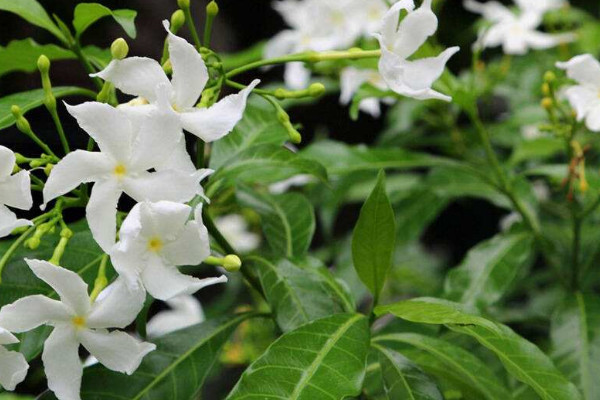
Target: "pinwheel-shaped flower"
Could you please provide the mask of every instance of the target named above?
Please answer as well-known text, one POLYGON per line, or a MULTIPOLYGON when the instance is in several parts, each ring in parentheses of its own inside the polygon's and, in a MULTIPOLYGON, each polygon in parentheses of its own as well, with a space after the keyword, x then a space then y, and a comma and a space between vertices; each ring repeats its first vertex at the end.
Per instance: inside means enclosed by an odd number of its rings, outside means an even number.
POLYGON ((131 57, 120 60, 113 60, 105 69, 94 75, 112 83, 124 93, 140 97, 148 101, 149 105, 128 107, 130 112, 139 113, 150 113, 159 100, 156 93, 157 86, 162 85, 166 88, 168 101, 177 118, 178 125, 206 142, 215 141, 229 133, 243 116, 247 98, 253 89, 261 81, 255 80, 245 89, 238 93, 226 97, 209 108, 197 108, 195 105, 208 81, 209 75, 203 59, 196 49, 185 40, 171 33, 168 21, 163 22, 168 34, 168 47, 173 74, 170 82, 160 64, 153 59, 142 57, 131 57))
POLYGON ((184 294, 191 294, 206 286, 227 281, 225 276, 214 278, 199 279, 180 273, 176 266, 191 265, 198 265, 210 255, 208 233, 201 220, 201 206, 197 207, 194 220, 188 221, 192 213, 192 208, 186 205, 172 202, 162 201, 155 203, 142 202, 136 205, 122 224, 119 235, 120 239, 111 253, 111 259, 116 270, 133 288, 141 284, 155 299, 166 300, 184 294))
POLYGON ((25 379, 29 367, 23 355, 17 352, 7 350, 3 345, 14 344, 20 342, 17 338, 5 329, 0 328, 0 387, 10 391, 14 390, 16 386, 25 379))
POLYGON ((492 26, 482 31, 479 44, 485 48, 502 46, 505 54, 522 55, 527 53, 529 49, 547 49, 575 39, 574 35, 570 33, 560 34, 551 34, 540 32, 536 30, 542 21, 544 12, 553 7, 552 3, 548 1, 535 5, 536 0, 517 1, 522 12, 516 14, 505 6, 495 1, 490 1, 484 4, 473 0, 465 0, 464 5, 467 10, 480 14, 487 20, 492 22, 492 26))
POLYGON ((566 70, 567 76, 571 79, 575 80, 578 84, 570 87, 565 91, 565 95, 576 112, 578 121, 585 121, 586 126, 592 131, 600 132, 600 63, 590 54, 579 55, 566 62, 558 62, 556 67, 566 70))
POLYGON ((459 47, 451 47, 442 52, 439 56, 408 61, 408 57, 412 55, 424 44, 428 37, 436 32, 438 23, 437 18, 431 9, 431 0, 424 0, 422 6, 415 11, 413 0, 401 0, 392 7, 385 15, 381 33, 376 35, 379 40, 382 53, 379 63, 379 72, 390 89, 399 94, 421 100, 430 99, 451 100, 451 98, 432 89, 432 85, 441 75, 449 58, 459 51, 459 47), (400 13, 404 10, 409 12, 399 24, 400 13))
POLYGON ((111 285, 109 294, 102 299, 92 303, 88 294, 87 284, 75 273, 44 261, 25 260, 35 275, 53 288, 60 297, 60 302, 41 295, 35 295, 22 298, 11 304, 4 306, 0 311, 0 325, 13 332, 23 332, 31 330, 41 325, 49 325, 54 328, 44 345, 42 357, 49 387, 60 400, 79 400, 83 366, 79 356, 79 348, 81 344, 108 369, 131 374, 136 370, 145 355, 155 349, 155 345, 141 341, 119 330, 109 332, 107 328, 124 328, 133 321, 143 306, 145 295, 141 290, 133 291, 120 278, 111 285))
POLYGON ((95 239, 106 253, 115 242, 116 230, 116 210, 119 198, 123 192, 138 202, 148 200, 152 201, 167 200, 182 202, 189 201, 199 190, 199 180, 206 175, 204 170, 194 174, 187 171, 171 169, 149 172, 150 169, 158 169, 175 149, 180 132, 177 126, 175 114, 158 109, 143 118, 133 119, 121 110, 102 103, 89 102, 76 106, 68 106, 68 110, 77 120, 79 124, 97 143, 102 152, 90 152, 79 150, 70 153, 53 168, 43 191, 45 203, 76 188, 80 184, 86 182, 95 182, 86 211, 88 223, 95 239))
POLYGON ((0 238, 8 235, 16 228, 24 226, 31 225, 30 221, 18 219, 14 213, 7 208, 7 206, 28 211, 32 206, 32 198, 30 188, 30 179, 28 171, 21 171, 16 174, 12 175, 15 164, 15 154, 9 149, 0 145, 0 238))

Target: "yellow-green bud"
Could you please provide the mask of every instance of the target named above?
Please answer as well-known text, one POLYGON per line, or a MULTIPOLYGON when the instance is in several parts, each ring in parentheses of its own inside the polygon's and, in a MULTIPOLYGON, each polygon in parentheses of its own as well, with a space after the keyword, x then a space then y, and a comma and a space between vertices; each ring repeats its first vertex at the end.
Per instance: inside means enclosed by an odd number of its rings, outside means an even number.
POLYGON ((172 74, 173 70, 172 68, 172 64, 169 58, 163 65, 162 67, 165 73, 168 75, 172 74))
POLYGON ((548 71, 544 74, 544 78, 545 82, 546 82, 550 83, 556 80, 556 76, 552 71, 548 71))
POLYGON ((231 254, 226 256, 223 260, 223 267, 229 272, 235 272, 239 271, 242 265, 242 261, 237 255, 233 255, 231 254))
POLYGON ((548 83, 543 83, 542 88, 542 94, 547 97, 551 95, 551 91, 550 86, 548 83))
POLYGON ((16 125, 18 129, 22 132, 26 133, 31 131, 31 128, 29 123, 25 118, 22 113, 20 107, 16 105, 11 106, 11 111, 13 115, 16 120, 16 125))
POLYGON ((288 134, 292 143, 296 144, 300 144, 302 141, 302 137, 301 135, 295 128, 291 127, 288 130, 288 134))
POLYGON ((111 45, 111 52, 112 58, 117 60, 121 60, 126 57, 129 51, 129 48, 127 42, 122 38, 117 38, 111 45))
POLYGON ((190 0, 177 0, 178 7, 183 10, 191 8, 190 7, 190 0))
POLYGON ((19 153, 14 153, 15 155, 16 164, 26 163, 30 160, 19 153))
POLYGON ((72 238, 74 234, 72 230, 68 228, 63 228, 60 233, 60 237, 63 238, 68 239, 72 238))
POLYGON ((549 110, 553 107, 553 101, 551 98, 547 97, 546 97, 541 101, 541 105, 544 109, 549 110))
POLYGON ((323 95, 324 94, 326 90, 325 86, 321 83, 314 83, 310 85, 308 89, 310 96, 315 97, 319 97, 323 95))
POLYGON ((170 22, 170 29, 173 34, 177 33, 185 23, 185 13, 180 9, 179 9, 172 14, 170 22))
POLYGON ((32 250, 34 250, 38 248, 41 242, 41 240, 37 237, 34 237, 30 238, 26 241, 25 246, 32 250))
POLYGON ((54 166, 54 164, 49 163, 45 166, 44 171, 45 175, 46 173, 46 176, 49 176, 54 166))
POLYGON ((218 15, 219 9, 218 4, 213 0, 208 4, 206 8, 206 12, 208 17, 213 17, 213 18, 218 15))
POLYGON ((50 61, 48 57, 43 54, 38 58, 37 62, 37 66, 40 73, 44 74, 48 74, 50 67, 50 61))

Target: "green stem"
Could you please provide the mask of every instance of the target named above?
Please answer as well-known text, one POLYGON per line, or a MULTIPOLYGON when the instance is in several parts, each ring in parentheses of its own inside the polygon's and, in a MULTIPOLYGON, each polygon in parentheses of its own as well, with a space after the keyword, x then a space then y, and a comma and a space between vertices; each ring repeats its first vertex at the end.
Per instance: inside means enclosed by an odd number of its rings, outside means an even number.
MULTIPOLYGON (((87 58, 83 53, 80 44, 78 40, 76 40, 71 47, 71 49, 76 55, 78 59, 88 74, 93 74, 96 72, 90 62, 87 58)), ((96 86, 98 91, 102 91, 103 83, 99 78, 95 77, 94 78, 90 77, 96 86)))
POLYGON ((257 61, 232 70, 227 73, 225 77, 230 78, 247 71, 265 66, 283 64, 290 62, 299 62, 314 63, 322 61, 335 60, 351 60, 369 58, 376 58, 381 56, 381 50, 375 50, 367 51, 358 49, 358 50, 337 51, 317 52, 312 52, 295 54, 269 59, 257 61))
POLYGON ((13 243, 7 250, 4 254, 0 260, 0 284, 2 281, 2 272, 5 266, 19 246, 26 240, 28 236, 34 232, 36 228, 35 224, 28 229, 16 240, 13 243))
POLYGON ((57 130, 65 155, 70 153, 70 147, 59 116, 57 112, 56 107, 52 108, 48 108, 51 115, 57 130))
POLYGON ((186 23, 191 33, 192 37, 197 49, 198 49, 199 51, 202 46, 200 39, 195 26, 194 21, 192 17, 190 8, 185 8, 183 10, 185 17, 186 23))
POLYGON ((198 169, 204 168, 205 156, 205 143, 202 139, 198 138, 196 142, 196 165, 198 169))
POLYGON ((572 267, 571 284, 571 288, 576 292, 579 288, 579 281, 580 259, 579 255, 580 251, 581 234, 582 222, 580 218, 573 212, 573 231, 572 254, 572 267))

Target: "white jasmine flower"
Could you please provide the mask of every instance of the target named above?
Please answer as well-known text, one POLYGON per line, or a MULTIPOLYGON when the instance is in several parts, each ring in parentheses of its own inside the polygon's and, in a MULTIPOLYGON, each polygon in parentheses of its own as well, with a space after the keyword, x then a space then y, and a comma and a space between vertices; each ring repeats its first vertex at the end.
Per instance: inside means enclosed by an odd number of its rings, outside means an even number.
POLYGON ((548 11, 559 9, 568 5, 568 1, 564 0, 514 0, 520 9, 524 10, 538 13, 543 14, 548 11))
MULTIPOLYGON (((378 71, 374 70, 359 69, 352 67, 347 67, 342 70, 340 78, 340 89, 341 87, 340 103, 346 105, 350 103, 352 98, 361 86, 365 84, 369 84, 382 91, 387 91, 389 88, 378 71)), ((360 110, 376 118, 381 115, 381 109, 380 102, 387 104, 393 103, 394 99, 389 97, 381 99, 374 97, 362 99, 359 104, 359 110, 360 110)))
POLYGON ((103 299, 92 303, 88 294, 88 287, 79 275, 69 270, 55 266, 45 261, 25 260, 35 275, 53 288, 60 297, 60 302, 41 295, 26 296, 0 309, 0 325, 13 332, 26 332, 43 325, 48 325, 54 328, 44 345, 42 357, 49 387, 56 395, 59 400, 80 400, 80 393, 83 365, 79 356, 79 348, 81 344, 104 366, 115 371, 131 374, 137 369, 144 356, 155 349, 155 345, 140 341, 122 331, 108 331, 107 328, 124 328, 134 320, 143 306, 145 295, 142 290, 132 291, 121 278, 114 282, 110 294, 103 299))
MULTIPOLYGON (((105 69, 94 75, 112 83, 124 93, 144 98, 149 102, 149 106, 122 107, 134 113, 149 113, 160 100, 155 93, 158 85, 165 86, 167 93, 167 101, 177 117, 178 124, 186 130, 207 142, 215 141, 229 133, 241 119, 246 106, 247 97, 260 81, 256 79, 245 89, 238 93, 224 98, 209 108, 196 108, 196 104, 209 79, 208 71, 201 56, 195 48, 185 40, 171 33, 168 22, 164 20, 163 24, 168 33, 168 47, 173 73, 170 81, 159 63, 153 59, 142 57, 131 57, 120 60, 113 60, 105 69)), ((185 141, 177 148, 185 153, 185 141)))
POLYGON ((438 23, 437 18, 431 9, 431 0, 424 0, 422 6, 415 11, 413 0, 401 0, 392 7, 385 15, 381 33, 377 35, 380 43, 382 53, 379 63, 379 72, 390 89, 399 94, 421 100, 430 99, 451 100, 451 98, 432 89, 432 85, 441 75, 449 58, 459 51, 459 47, 451 47, 442 52, 439 56, 409 61, 409 59, 428 38, 436 32, 438 23), (409 14, 398 24, 400 14, 404 9, 409 14))
POLYGON ((0 388, 10 391, 13 391, 17 385, 25 379, 29 367, 23 355, 17 352, 7 350, 2 346, 5 345, 14 344, 19 342, 19 340, 9 332, 1 327, 0 330, 0 388))
POLYGON ((200 302, 193 295, 181 295, 166 301, 171 310, 161 311, 149 320, 146 326, 148 337, 155 338, 201 323, 206 319, 200 302))
POLYGON ((218 229, 231 245, 240 253, 248 253, 258 248, 260 244, 260 236, 250 231, 247 222, 242 216, 235 214, 230 214, 215 219, 215 223, 218 229))
POLYGON ((557 67, 566 71, 568 77, 576 81, 577 85, 568 87, 564 93, 571 105, 576 111, 578 121, 584 121, 588 129, 595 132, 600 132, 600 64, 591 54, 584 54, 573 57, 570 61, 556 63, 557 67))
POLYGON ((194 215, 190 206, 172 202, 162 201, 155 203, 142 202, 136 205, 122 224, 119 235, 120 239, 111 252, 111 259, 117 272, 126 279, 130 286, 135 287, 141 284, 155 299, 166 300, 184 294, 191 294, 206 286, 227 281, 226 276, 214 278, 200 279, 180 273, 176 266, 200 264, 210 253, 208 234, 201 217, 201 206, 197 207, 194 215), (192 214, 193 220, 187 221, 192 214))
POLYGON ((464 5, 467 10, 480 14, 487 20, 492 22, 492 26, 481 33, 479 42, 484 48, 502 46, 505 54, 520 55, 526 54, 531 49, 546 49, 574 40, 575 36, 571 33, 561 34, 548 34, 536 30, 542 21, 544 12, 549 5, 532 6, 535 0, 522 1, 518 2, 522 9, 517 15, 505 6, 495 1, 482 3, 472 0, 465 0, 464 5))
POLYGON ((92 152, 77 150, 70 153, 53 168, 44 188, 43 193, 45 203, 74 189, 83 182, 95 182, 86 210, 88 222, 94 238, 106 253, 115 242, 116 230, 116 212, 118 201, 122 193, 126 193, 136 201, 151 201, 168 200, 180 202, 190 201, 198 191, 199 182, 206 171, 199 171, 195 174, 175 169, 152 172, 148 171, 161 165, 168 156, 174 151, 180 132, 177 127, 174 114, 157 110, 139 121, 132 120, 121 110, 102 103, 90 102, 75 106, 67 106, 68 111, 76 118, 79 124, 97 143, 101 152, 92 152))
POLYGON ((7 206, 23 210, 27 210, 31 208, 33 203, 30 188, 30 177, 28 171, 20 171, 12 176, 12 174, 15 164, 15 154, 9 149, 0 145, 0 238, 10 235, 13 230, 19 227, 32 225, 32 222, 22 219, 17 219, 16 215, 6 207, 7 206))

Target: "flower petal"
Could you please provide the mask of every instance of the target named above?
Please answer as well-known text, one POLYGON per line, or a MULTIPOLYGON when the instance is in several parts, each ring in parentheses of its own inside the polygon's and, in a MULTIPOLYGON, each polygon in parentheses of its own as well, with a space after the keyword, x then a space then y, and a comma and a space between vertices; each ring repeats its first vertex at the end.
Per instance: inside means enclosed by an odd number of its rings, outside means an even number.
POLYGON ((172 34, 169 28, 169 23, 165 20, 163 24, 168 33, 167 39, 169 51, 169 55, 173 71, 172 81, 174 101, 178 108, 183 109, 193 107, 200 96, 209 78, 208 71, 202 57, 196 49, 184 39, 172 34))
POLYGON ((591 54, 582 54, 584 55, 579 55, 572 58, 566 62, 560 62, 556 63, 556 67, 567 71, 567 76, 581 84, 586 85, 586 84, 593 85, 600 88, 600 63, 591 54))
POLYGON ((5 329, 0 327, 0 345, 15 344, 19 342, 19 341, 12 333, 5 329))
POLYGON ((62 302, 40 295, 33 295, 19 299, 13 303, 4 306, 0 311, 0 325, 6 329, 18 333, 28 331, 42 325, 69 321, 72 316, 71 311, 62 302))
POLYGON ((134 178, 124 178, 123 183, 124 191, 137 202, 148 201, 154 202, 164 200, 179 202, 186 202, 192 199, 198 191, 200 178, 195 174, 191 174, 183 171, 171 170, 164 170, 151 173, 146 173, 140 174, 134 178))
POLYGON ((490 21, 495 22, 509 20, 514 20, 515 16, 507 7, 500 3, 496 1, 489 1, 482 3, 472 0, 464 0, 463 4, 464 8, 474 13, 480 14, 486 19, 490 21))
POLYGON ((170 156, 163 160, 163 161, 156 165, 155 169, 158 171, 163 170, 167 170, 171 169, 183 171, 192 174, 196 172, 196 168, 187 150, 186 144, 185 135, 182 134, 180 138, 170 156))
POLYGON ((582 121, 587 116, 591 109, 600 104, 600 100, 598 97, 598 89, 597 89, 590 85, 584 86, 579 85, 566 88, 565 95, 576 112, 578 121, 582 121))
POLYGON ((210 255, 210 246, 207 235, 204 238, 200 230, 206 230, 203 224, 200 227, 196 221, 190 221, 184 228, 176 240, 166 245, 162 252, 162 256, 172 265, 178 266, 189 265, 198 265, 210 255))
POLYGON ((600 132, 600 106, 597 106, 590 110, 590 111, 587 115, 585 122, 588 129, 594 132, 600 132))
POLYGON ((143 57, 130 57, 122 60, 112 60, 106 68, 98 73, 90 75, 93 77, 99 77, 114 84, 114 86, 124 93, 135 96, 140 96, 151 102, 156 101, 156 94, 155 89, 160 84, 166 84, 171 85, 160 64, 156 61, 152 59, 143 57))
POLYGON ((290 54, 300 41, 300 35, 299 31, 287 29, 289 30, 284 30, 275 35, 265 46, 263 53, 265 59, 283 56, 283 55, 290 54))
POLYGON ((86 215, 89 227, 95 240, 104 251, 108 252, 110 248, 114 245, 116 236, 116 215, 118 202, 122 192, 115 180, 103 180, 95 183, 86 209, 86 215))
POLYGON ((79 347, 79 343, 76 337, 76 333, 72 325, 63 324, 55 327, 53 331, 45 342, 42 357, 44 368, 48 383, 49 389, 53 391, 58 399, 63 400, 80 400, 80 393, 83 368, 78 352, 79 347))
POLYGON ((142 273, 142 280, 146 289, 150 295, 159 300, 166 300, 184 294, 192 294, 204 287, 218 283, 227 282, 227 276, 223 276, 216 278, 197 279, 191 276, 182 274, 177 268, 164 265, 161 259, 157 257, 152 257, 148 262, 146 267, 142 273))
POLYGON ((200 303, 194 296, 188 295, 182 295, 166 301, 171 309, 164 311, 158 313, 147 322, 147 331, 148 337, 154 338, 163 336, 169 333, 183 329, 193 325, 199 324, 205 320, 205 316, 200 303))
POLYGON ((12 392, 17 385, 25 379, 29 366, 22 354, 14 351, 8 351, 0 345, 0 387, 12 392))
POLYGON ((104 290, 108 293, 94 303, 87 319, 87 326, 90 328, 124 328, 133 322, 143 307, 146 297, 145 291, 140 287, 134 288, 130 287, 124 278, 119 278, 104 290))
POLYGON ((110 254, 112 263, 119 276, 125 280, 130 290, 135 291, 141 287, 140 280, 140 275, 146 261, 148 252, 147 248, 147 244, 136 238, 130 239, 126 239, 121 236, 119 241, 113 248, 110 254))
POLYGON ((81 150, 77 150, 68 154, 57 164, 53 168, 43 189, 44 201, 44 205, 55 198, 67 193, 74 189, 82 183, 91 182, 95 181, 112 172, 114 166, 104 154, 95 152, 89 152, 81 150))
POLYGON ((261 81, 255 79, 249 86, 238 93, 227 96, 211 107, 206 109, 195 109, 192 111, 181 113, 181 120, 183 128, 207 142, 211 142, 217 140, 226 135, 232 130, 242 117, 246 106, 246 102, 248 97, 252 91, 261 81))
POLYGON ((90 308, 90 299, 88 293, 88 286, 78 274, 67 269, 57 266, 45 261, 30 259, 25 259, 26 263, 37 277, 45 282, 55 290, 61 298, 61 302, 68 306, 79 316, 86 316, 90 308))
POLYGON ((12 174, 15 164, 16 158, 14 152, 6 147, 0 145, 0 179, 10 176, 12 174))
MULTIPOLYGON (((438 24, 437 18, 431 9, 431 0, 425 0, 419 9, 409 13, 400 23, 398 29, 393 38, 393 47, 388 49, 393 51, 394 53, 403 58, 407 58, 415 52, 428 38, 436 32, 438 24)), ((403 8, 398 3, 390 9, 386 15, 386 20, 390 14, 392 18, 395 16, 397 22, 399 18, 399 14, 403 8)), ((384 41, 388 44, 388 39, 384 41)))
POLYGON ((68 111, 77 121, 80 127, 88 133, 96 142, 102 152, 108 154, 118 161, 122 162, 128 160, 132 151, 133 135, 133 127, 126 113, 119 108, 116 108, 104 103, 96 102, 86 102, 76 106, 71 106, 65 103, 68 111))
POLYGON ((446 64, 450 57, 459 51, 459 47, 451 47, 442 52, 441 54, 436 57, 425 58, 412 61, 406 61, 404 65, 403 78, 406 85, 414 90, 421 90, 431 88, 432 84, 440 77, 444 70, 446 64))
POLYGON ((157 348, 154 344, 140 341, 125 332, 117 331, 110 332, 101 330, 83 330, 79 335, 83 346, 104 366, 112 370, 130 375, 138 368, 145 355, 157 348))
POLYGON ((571 42, 577 39, 576 35, 571 33, 559 34, 550 34, 542 32, 534 31, 530 31, 526 33, 525 38, 530 48, 535 49, 546 49, 554 47, 560 44, 571 42))
POLYGON ((362 85, 368 81, 373 72, 368 70, 363 70, 352 67, 347 67, 342 70, 340 77, 340 87, 341 91, 340 98, 340 103, 344 105, 349 104, 355 94, 362 85))
POLYGON ((192 208, 184 204, 168 201, 161 201, 153 203, 145 202, 141 204, 140 211, 141 235, 148 237, 156 236, 165 240, 174 240, 181 234, 192 212, 192 208))
POLYGON ((34 224, 32 222, 24 219, 17 219, 16 215, 6 207, 0 204, 0 238, 5 237, 9 235, 17 228, 25 226, 31 226, 34 224))
POLYGON ((305 89, 309 85, 311 76, 311 71, 305 67, 304 63, 300 62, 290 62, 285 65, 284 76, 284 80, 287 87, 293 90, 300 90, 305 89))
POLYGON ((0 182, 0 203, 8 206, 24 210, 27 210, 31 208, 33 204, 30 185, 30 177, 29 172, 24 170, 7 178, 0 182))

